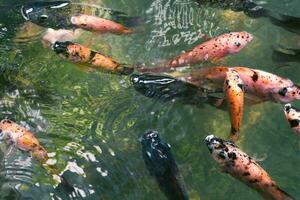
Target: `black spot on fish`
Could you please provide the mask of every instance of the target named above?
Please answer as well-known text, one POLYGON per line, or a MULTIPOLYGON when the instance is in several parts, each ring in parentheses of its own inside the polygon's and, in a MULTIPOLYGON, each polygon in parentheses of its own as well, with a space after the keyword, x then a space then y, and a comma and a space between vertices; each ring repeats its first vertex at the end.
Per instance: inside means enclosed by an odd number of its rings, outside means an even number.
POLYGON ((226 85, 229 85, 229 80, 226 80, 225 84, 226 82, 226 85))
POLYGON ((251 77, 254 82, 256 82, 258 80, 258 76, 257 72, 254 71, 254 73, 252 77, 251 77))
POLYGON ((288 91, 287 88, 282 88, 284 89, 279 90, 278 94, 282 96, 285 96, 288 91))
POLYGON ((251 183, 251 184, 259 182, 258 179, 253 179, 255 180, 250 180, 249 183, 251 183))
POLYGON ((232 159, 232 160, 236 160, 237 158, 236 154, 233 152, 229 153, 228 152, 228 157, 232 159))
POLYGON ((249 176, 251 174, 248 172, 246 172, 241 175, 243 176, 249 176))
POLYGON ((243 90, 244 90, 244 84, 237 84, 240 89, 243 90))
POLYGON ((92 60, 95 56, 97 53, 98 52, 92 51, 90 53, 89 60, 92 60))
POLYGON ((295 119, 296 120, 288 120, 291 127, 292 128, 299 126, 299 122, 300 124, 299 120, 295 119))

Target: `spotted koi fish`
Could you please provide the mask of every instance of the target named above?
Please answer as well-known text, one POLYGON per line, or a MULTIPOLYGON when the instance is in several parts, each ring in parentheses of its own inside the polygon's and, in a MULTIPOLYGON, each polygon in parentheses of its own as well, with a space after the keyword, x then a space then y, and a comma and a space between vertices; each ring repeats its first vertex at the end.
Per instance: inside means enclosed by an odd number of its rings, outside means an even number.
POLYGON ((173 68, 196 64, 207 61, 216 62, 227 56, 231 54, 235 54, 242 50, 247 44, 253 40, 253 36, 249 33, 244 31, 242 32, 233 32, 221 35, 203 43, 195 47, 191 50, 181 54, 170 61, 162 67, 142 68, 138 71, 144 72, 148 71, 153 72, 158 72, 167 71, 173 68))
POLYGON ((300 135, 300 110, 294 107, 293 108, 291 104, 286 104, 284 107, 284 111, 286 118, 288 121, 293 131, 299 135, 300 135))
POLYGON ((227 72, 226 71, 226 76, 224 86, 224 90, 225 92, 229 110, 231 122, 231 134, 230 139, 234 141, 238 140, 241 123, 243 115, 244 99, 244 85, 238 73, 231 69, 227 72))
MULTIPOLYGON (((258 103, 266 101, 271 101, 275 102, 288 103, 296 100, 300 100, 300 87, 294 84, 290 79, 284 78, 274 74, 260 70, 244 67, 230 67, 233 69, 239 74, 240 78, 244 84, 246 98, 250 98, 258 103)), ((222 90, 223 84, 226 77, 226 73, 231 68, 222 66, 220 67, 204 68, 198 69, 191 73, 187 75, 182 75, 178 77, 181 80, 188 82, 197 86, 202 87, 209 84, 217 90, 222 90)))
POLYGON ((73 190, 73 187, 62 177, 64 176, 60 176, 58 171, 56 167, 48 165, 47 162, 49 158, 46 150, 39 142, 32 132, 10 120, 5 119, 0 122, 0 132, 1 138, 6 144, 15 146, 18 149, 25 152, 30 152, 34 158, 38 160, 54 177, 59 179, 58 181, 64 185, 68 190, 73 190))
POLYGON ((240 149, 232 142, 226 141, 216 137, 212 135, 208 135, 205 140, 206 144, 214 159, 221 167, 224 171, 239 180, 243 182, 258 192, 262 197, 266 199, 279 200, 292 200, 295 199, 281 189, 279 187, 277 184, 264 169, 259 166, 257 162, 240 149))
POLYGON ((133 72, 133 68, 131 68, 119 63, 113 59, 104 55, 99 52, 94 51, 82 45, 67 41, 65 42, 55 42, 53 46, 53 50, 59 55, 64 58, 74 63, 76 63, 82 65, 90 66, 97 69, 100 69, 114 73, 125 74, 130 74, 133 72))

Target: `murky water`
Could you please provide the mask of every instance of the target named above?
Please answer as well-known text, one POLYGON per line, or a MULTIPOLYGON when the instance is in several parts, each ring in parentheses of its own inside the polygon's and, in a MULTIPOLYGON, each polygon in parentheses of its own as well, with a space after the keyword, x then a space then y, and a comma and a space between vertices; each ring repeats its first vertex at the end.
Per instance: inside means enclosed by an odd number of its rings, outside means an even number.
MULTIPOLYGON (((59 57, 41 43, 41 38, 46 29, 23 21, 16 5, 23 1, 1 1, 0 10, 0 118, 9 118, 31 129, 43 145, 52 155, 52 160, 76 188, 72 195, 60 187, 53 188, 54 181, 44 168, 27 154, 1 144, 0 165, 0 199, 154 199, 165 199, 153 177, 149 175, 142 158, 141 149, 138 137, 150 128, 158 130, 162 138, 171 144, 191 199, 231 200, 236 199, 251 200, 260 198, 256 192, 219 170, 203 142, 206 135, 213 134, 226 138, 229 132, 230 126, 228 113, 206 105, 200 108, 176 103, 161 103, 145 97, 134 90, 128 77, 109 74, 97 71, 88 73, 59 57)), ((272 46, 279 44, 300 49, 300 36, 275 25, 266 18, 251 19, 241 12, 224 10, 217 6, 200 5, 188 0, 143 0, 101 1, 85 1, 124 11, 134 16, 144 16, 145 24, 139 27, 138 33, 130 36, 97 35, 85 31, 76 41, 110 55, 122 63, 134 64, 138 63, 147 65, 168 59, 182 51, 189 49, 204 40, 203 35, 214 36, 230 31, 248 31, 255 37, 252 43, 238 54, 224 59, 221 64, 232 66, 247 66, 273 72, 291 79, 296 83, 300 83, 300 76, 299 62, 279 63, 272 61, 272 46)), ((286 192, 300 199, 300 174, 297 169, 300 164, 299 139, 293 134, 284 118, 282 104, 268 103, 246 108, 242 129, 242 137, 238 144, 250 155, 258 157, 268 155, 261 164, 286 192)), ((299 17, 300 4, 298 0, 259 1, 264 7, 299 17)), ((294 102, 295 106, 300 106, 300 102, 294 102)))

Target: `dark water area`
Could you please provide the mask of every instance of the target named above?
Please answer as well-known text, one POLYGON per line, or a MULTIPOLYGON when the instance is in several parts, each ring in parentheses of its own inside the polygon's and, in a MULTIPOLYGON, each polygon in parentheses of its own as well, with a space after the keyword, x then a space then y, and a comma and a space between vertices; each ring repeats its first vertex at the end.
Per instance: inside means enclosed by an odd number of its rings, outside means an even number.
MULTIPOLYGON (((250 200, 262 198, 255 191, 220 170, 204 144, 204 138, 210 133, 226 139, 230 130, 230 121, 228 112, 208 105, 199 106, 185 105, 178 102, 165 102, 145 97, 135 90, 128 76, 120 76, 99 71, 86 72, 81 70, 75 65, 59 57, 41 42, 43 36, 47 29, 25 21, 20 12, 20 5, 30 1, 7 1, 0 1, 0 119, 8 118, 30 129, 48 151, 51 157, 50 162, 56 163, 59 170, 74 187, 76 191, 68 192, 61 185, 57 186, 51 175, 30 154, 0 143, 0 199, 129 199, 151 200, 156 199, 166 199, 155 180, 148 172, 142 157, 142 148, 138 138, 148 130, 155 129, 171 146, 190 198, 194 200, 232 200, 237 199, 250 200)), ((245 66, 270 72, 289 78, 296 84, 300 84, 299 59, 278 62, 272 59, 274 47, 280 45, 287 48, 300 49, 300 35, 275 24, 267 17, 251 18, 243 13, 225 9, 215 4, 200 4, 190 0, 90 0, 77 2, 94 4, 125 12, 132 16, 142 16, 143 22, 138 28, 138 33, 126 36, 108 34, 97 35, 84 30, 75 41, 111 56, 120 62, 131 65, 139 63, 147 66, 170 59, 184 50, 190 49, 204 41, 203 34, 212 37, 231 31, 246 31, 254 35, 254 40, 238 54, 229 56, 220 62, 223 66, 245 66), (177 13, 177 19, 169 18, 171 12, 177 13)), ((285 118, 282 104, 268 102, 245 108, 241 137, 237 144, 251 156, 259 158, 266 156, 265 160, 259 163, 269 173, 282 189, 298 199, 300 198, 300 174, 297 169, 300 164, 299 137, 292 132, 285 118)), ((286 15, 300 17, 300 0, 267 0, 256 2, 264 8, 286 15)), ((196 69, 207 65, 200 63, 196 69)), ((299 101, 292 104, 300 107, 299 101)))

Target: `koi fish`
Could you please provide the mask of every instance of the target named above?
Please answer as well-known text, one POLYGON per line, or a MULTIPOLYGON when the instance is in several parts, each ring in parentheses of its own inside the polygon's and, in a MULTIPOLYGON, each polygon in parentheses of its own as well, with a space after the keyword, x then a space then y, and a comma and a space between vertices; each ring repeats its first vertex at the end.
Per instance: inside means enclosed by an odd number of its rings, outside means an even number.
MULTIPOLYGON (((114 25, 113 28, 116 28, 116 24, 122 24, 129 27, 135 26, 140 23, 140 17, 132 17, 123 12, 107 8, 92 4, 80 3, 73 2, 69 1, 61 1, 43 2, 35 1, 37 2, 32 2, 22 5, 21 9, 21 13, 24 19, 32 22, 40 26, 48 28, 59 29, 69 29, 78 27, 78 26, 84 29, 86 28, 83 24, 88 22, 87 27, 90 28, 97 26, 99 29, 99 21, 104 21, 107 27, 101 27, 107 30, 111 27, 108 26, 114 25), (84 14, 89 17, 78 17, 79 14, 84 14)), ((121 30, 125 32, 125 30, 121 30)))
POLYGON ((299 135, 300 135, 300 110, 294 107, 293 108, 291 104, 286 104, 284 107, 284 111, 286 118, 288 121, 293 131, 299 135))
POLYGON ((269 19, 272 24, 279 26, 291 32, 293 32, 299 34, 300 32, 300 18, 295 16, 291 16, 277 12, 273 10, 265 8, 261 5, 265 2, 262 1, 258 2, 259 1, 249 0, 225 0, 227 1, 221 0, 194 0, 197 2, 201 5, 206 4, 210 5, 217 6, 223 9, 230 9, 233 11, 238 12, 242 12, 249 17, 254 18, 265 17, 269 19))
POLYGON ((243 115, 244 99, 244 85, 239 75, 235 70, 229 69, 227 73, 226 71, 226 76, 224 86, 224 90, 225 92, 229 110, 231 122, 231 134, 230 139, 234 141, 238 140, 241 123, 243 115))
MULTIPOLYGON (((274 74, 260 70, 244 67, 229 67, 236 71, 239 75, 244 85, 246 96, 246 98, 251 98, 259 103, 265 101, 271 101, 275 102, 288 103, 296 100, 300 100, 300 87, 294 84, 290 79, 284 78, 274 74)), ((226 73, 230 69, 227 67, 219 66, 221 67, 201 68, 196 70, 187 75, 182 75, 176 78, 181 80, 195 85, 199 87, 203 87, 207 84, 209 84, 216 89, 222 89, 224 81, 226 77, 226 73)))
POLYGON ((276 46, 273 51, 272 58, 274 61, 281 62, 300 62, 300 49, 293 49, 280 46, 276 46))
POLYGON ((219 108, 223 107, 224 103, 223 99, 216 97, 209 96, 209 91, 199 89, 199 88, 191 84, 181 81, 169 76, 150 74, 132 74, 130 77, 131 82, 135 89, 137 91, 145 96, 149 98, 156 99, 164 102, 175 101, 184 104, 202 106, 206 103, 219 108))
POLYGON ((111 33, 120 35, 123 34, 128 34, 133 33, 133 30, 131 30, 123 26, 123 25, 107 19, 101 18, 94 16, 81 14, 79 15, 75 15, 71 17, 71 23, 77 27, 78 27, 85 30, 102 34, 107 33, 111 33))
POLYGON ((221 167, 223 171, 230 174, 230 175, 243 182, 253 189, 257 191, 260 195, 266 199, 279 200, 292 200, 295 199, 281 189, 279 187, 277 184, 264 169, 259 166, 257 162, 240 149, 232 142, 226 141, 216 137, 212 135, 208 135, 205 140, 207 146, 213 158, 221 167))
POLYGON ((167 143, 160 139, 159 134, 155 131, 149 131, 141 137, 140 140, 142 147, 143 158, 145 162, 146 166, 149 171, 151 175, 155 177, 158 183, 161 190, 166 196, 170 200, 188 200, 188 195, 181 176, 177 165, 174 157, 171 150, 171 146, 167 143))
POLYGON ((133 68, 125 66, 125 65, 119 63, 113 59, 104 55, 99 52, 94 51, 82 45, 67 41, 65 42, 55 42, 53 46, 53 50, 59 55, 64 58, 74 63, 90 66, 97 69, 100 69, 114 73, 125 74, 127 75, 132 73, 133 72, 133 68))
POLYGON ((47 164, 47 162, 49 158, 46 150, 39 142, 32 132, 10 120, 5 119, 0 122, 0 132, 1 138, 6 144, 15 146, 18 149, 25 152, 30 152, 32 156, 42 164, 43 164, 46 169, 50 171, 54 178, 58 178, 59 180, 58 181, 64 185, 68 190, 74 190, 74 188, 65 180, 63 176, 59 175, 59 173, 56 167, 51 165, 51 166, 47 164))
POLYGON ((244 48, 247 44, 253 40, 253 36, 249 33, 244 31, 242 32, 233 32, 225 34, 218 36, 195 47, 191 50, 181 54, 170 61, 162 67, 142 68, 138 71, 144 72, 151 71, 149 72, 167 71, 173 68, 180 67, 188 65, 192 65, 207 61, 217 62, 226 56, 231 54, 235 54, 244 48))

